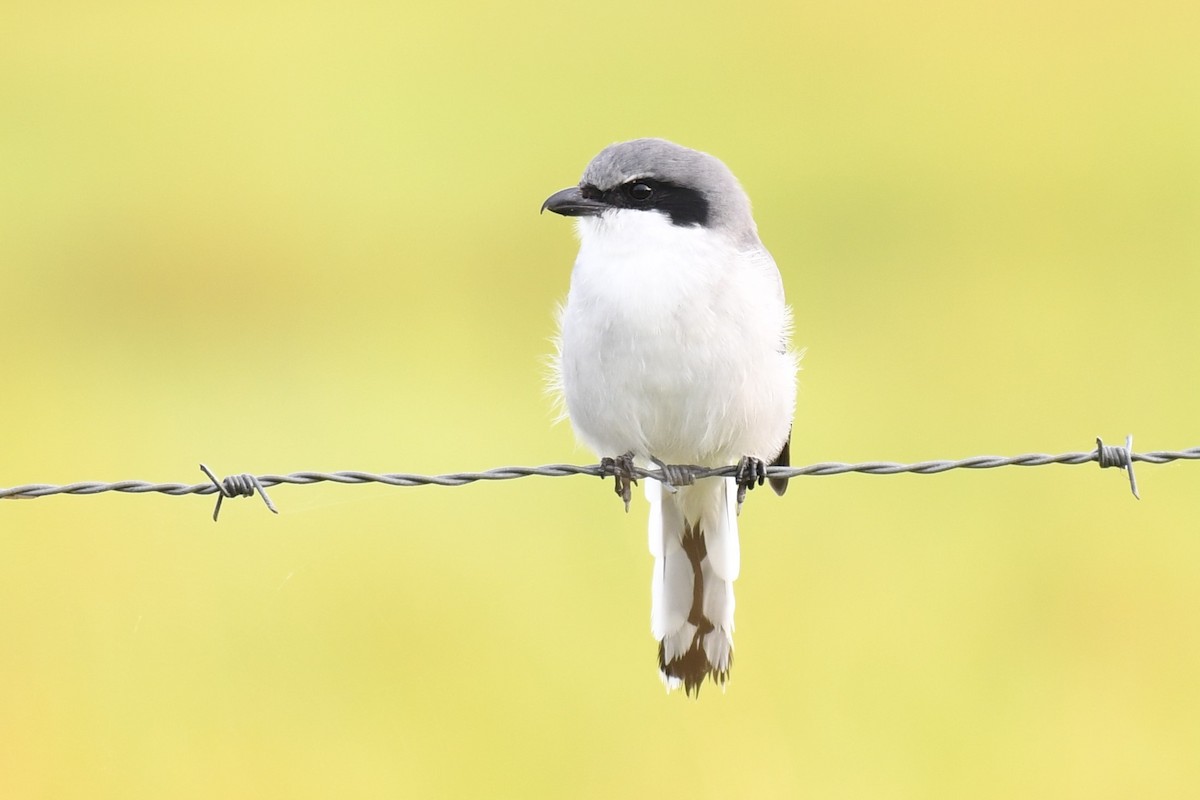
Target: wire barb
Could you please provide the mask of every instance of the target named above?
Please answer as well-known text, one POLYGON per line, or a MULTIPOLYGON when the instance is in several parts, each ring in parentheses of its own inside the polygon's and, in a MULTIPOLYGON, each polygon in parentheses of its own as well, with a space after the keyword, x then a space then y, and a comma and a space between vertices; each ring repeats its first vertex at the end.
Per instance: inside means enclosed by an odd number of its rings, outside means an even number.
POLYGON ((1133 467, 1133 437, 1130 433, 1126 438, 1126 442, 1124 447, 1116 445, 1110 446, 1104 444, 1100 437, 1096 438, 1097 449, 1096 458, 1101 468, 1117 467, 1125 469, 1127 473, 1132 493, 1135 498, 1140 500, 1136 479, 1133 467))
MULTIPOLYGON (((651 460, 659 470, 658 480, 669 493, 673 494, 677 492, 679 487, 694 485, 696 473, 704 471, 703 467, 692 465, 672 465, 668 464, 653 456, 651 460)), ((651 474, 645 477, 656 477, 651 474)))
POLYGON ((272 513, 279 513, 267 494, 262 484, 256 476, 247 473, 227 476, 223 481, 219 481, 214 473, 204 464, 200 464, 200 468, 209 478, 217 490, 217 497, 212 520, 217 523, 220 510, 224 499, 241 496, 248 497, 252 496, 257 492, 272 513))

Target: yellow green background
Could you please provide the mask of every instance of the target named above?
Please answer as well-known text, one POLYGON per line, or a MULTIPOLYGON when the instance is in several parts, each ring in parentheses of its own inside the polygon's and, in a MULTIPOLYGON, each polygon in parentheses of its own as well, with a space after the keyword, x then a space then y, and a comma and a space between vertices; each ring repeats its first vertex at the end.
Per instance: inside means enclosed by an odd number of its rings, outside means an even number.
MULTIPOLYGON (((1077 451, 1134 433, 1139 451, 1199 445, 1200 13, 1195 2, 611 3, 7 3, 0 12, 0 485, 127 479, 199 483, 202 460, 219 473, 346 469, 429 473, 593 459, 552 416, 542 366, 575 249, 570 224, 537 209, 610 141, 659 135, 720 155, 745 184, 796 311, 795 344, 806 348, 792 452, 795 463, 1077 451)), ((641 497, 627 516, 598 479, 538 478, 450 489, 328 485, 274 488, 278 518, 255 500, 231 500, 214 526, 211 497, 111 494, 0 502, 0 797, 635 797, 1187 797, 1200 789, 1200 463, 1139 467, 1143 501, 1133 501, 1121 472, 1088 466, 796 479, 784 500, 756 492, 744 513, 736 665, 727 693, 706 686, 699 701, 663 695, 648 627, 650 570, 641 497)))

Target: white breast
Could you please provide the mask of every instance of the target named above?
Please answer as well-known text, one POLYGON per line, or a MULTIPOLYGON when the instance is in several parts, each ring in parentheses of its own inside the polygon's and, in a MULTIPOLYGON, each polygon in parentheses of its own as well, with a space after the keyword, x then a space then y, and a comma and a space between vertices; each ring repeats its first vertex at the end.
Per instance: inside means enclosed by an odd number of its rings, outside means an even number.
POLYGON ((705 228, 676 226, 660 213, 618 211, 579 220, 581 248, 573 270, 569 296, 560 318, 559 378, 568 414, 578 437, 600 456, 614 456, 630 451, 643 460, 653 455, 669 463, 725 464, 747 455, 771 460, 783 445, 791 423, 795 396, 795 357, 786 350, 790 319, 773 259, 761 246, 742 250, 727 237, 705 228))

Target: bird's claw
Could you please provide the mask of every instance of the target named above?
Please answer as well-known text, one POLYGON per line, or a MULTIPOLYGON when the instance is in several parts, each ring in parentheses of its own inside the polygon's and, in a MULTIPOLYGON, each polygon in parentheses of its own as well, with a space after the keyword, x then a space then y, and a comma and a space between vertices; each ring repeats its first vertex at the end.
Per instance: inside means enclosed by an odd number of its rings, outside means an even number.
POLYGON ((739 463, 734 477, 737 485, 737 503, 739 514, 746 495, 747 490, 763 484, 766 478, 766 466, 764 460, 751 456, 743 456, 739 463))
POLYGON ((631 500, 631 486, 637 484, 637 477, 634 472, 633 453, 629 452, 617 457, 605 457, 600 460, 601 478, 614 477, 614 491, 623 501, 627 513, 629 509, 631 500))

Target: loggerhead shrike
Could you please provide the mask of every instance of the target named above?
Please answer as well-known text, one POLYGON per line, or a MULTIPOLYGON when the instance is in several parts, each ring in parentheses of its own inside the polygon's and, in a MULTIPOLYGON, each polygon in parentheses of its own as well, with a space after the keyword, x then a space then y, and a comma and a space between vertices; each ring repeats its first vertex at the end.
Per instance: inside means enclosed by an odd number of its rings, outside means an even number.
MULTIPOLYGON (((576 218, 580 243, 557 339, 557 384, 576 437, 599 455, 628 506, 632 465, 739 465, 737 478, 706 478, 678 488, 647 479, 645 489, 650 506, 649 547, 653 557, 651 631, 659 643, 659 671, 668 690, 683 686, 687 694, 698 693, 705 676, 724 686, 732 663, 734 592, 740 562, 737 516, 746 489, 763 482, 764 465, 788 465, 798 357, 789 350, 790 316, 777 267, 758 237, 748 198, 731 171, 717 158, 664 140, 646 138, 610 145, 589 163, 579 184, 549 196, 542 209, 576 218)), ((773 490, 782 495, 787 480, 771 479, 773 490)))

